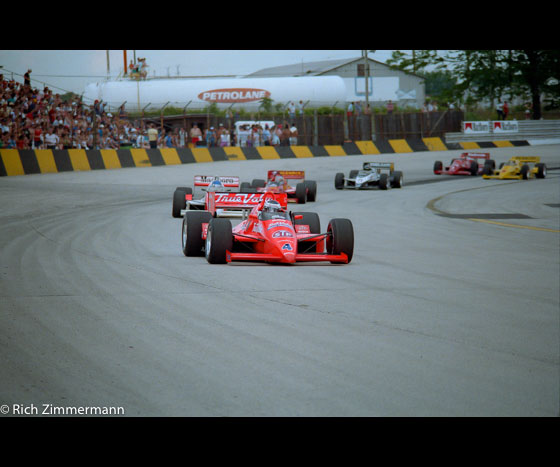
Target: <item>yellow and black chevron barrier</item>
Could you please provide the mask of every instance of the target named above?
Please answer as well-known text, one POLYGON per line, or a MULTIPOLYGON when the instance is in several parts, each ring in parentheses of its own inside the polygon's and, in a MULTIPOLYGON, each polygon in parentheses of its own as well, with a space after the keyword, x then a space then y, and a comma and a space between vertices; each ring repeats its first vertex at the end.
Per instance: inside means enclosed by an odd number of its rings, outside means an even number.
POLYGON ((267 146, 247 148, 233 147, 215 147, 144 149, 114 149, 88 150, 78 149, 56 150, 34 150, 0 149, 0 176, 10 176, 71 171, 82 171, 136 167, 144 167, 233 160, 266 160, 290 158, 328 157, 339 156, 384 154, 393 153, 409 153, 421 151, 440 151, 458 149, 474 149, 521 146, 529 145, 528 141, 501 141, 476 143, 472 142, 446 144, 440 137, 433 138, 384 140, 379 142, 365 141, 348 142, 341 145, 307 146, 267 146))

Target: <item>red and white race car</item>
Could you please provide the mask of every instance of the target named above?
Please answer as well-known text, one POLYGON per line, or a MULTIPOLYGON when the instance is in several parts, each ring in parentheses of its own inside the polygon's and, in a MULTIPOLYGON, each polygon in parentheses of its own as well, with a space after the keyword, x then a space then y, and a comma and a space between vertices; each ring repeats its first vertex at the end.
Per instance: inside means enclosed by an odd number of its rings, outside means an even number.
POLYGON ((239 177, 233 176, 217 176, 197 175, 194 179, 194 189, 203 192, 199 198, 193 200, 193 188, 189 187, 177 187, 173 195, 172 216, 176 218, 182 217, 187 210, 207 210, 207 198, 206 194, 213 191, 226 192, 239 191, 240 183, 239 177))
POLYGON ((310 180, 305 180, 305 171, 269 170, 267 174, 267 180, 259 179, 253 179, 252 183, 245 182, 241 183, 241 191, 256 189, 257 192, 286 193, 289 202, 305 203, 307 201, 312 202, 316 200, 317 186, 316 181, 310 180), (288 185, 288 180, 292 180, 296 181, 295 186, 288 185))
POLYGON ((209 206, 213 209, 220 205, 229 205, 251 210, 246 218, 233 228, 230 219, 215 218, 212 211, 187 211, 183 219, 182 232, 182 249, 185 256, 206 256, 208 263, 227 263, 233 261, 259 261, 283 263, 326 261, 333 263, 348 263, 352 260, 354 245, 354 234, 351 220, 342 218, 332 219, 328 225, 326 233, 321 233, 319 216, 315 213, 305 212, 295 213, 287 211, 287 193, 217 193, 213 192, 209 194, 209 206))
POLYGON ((493 160, 490 160, 490 153, 477 153, 465 152, 458 158, 452 159, 451 164, 444 167, 441 161, 437 161, 434 163, 433 172, 437 175, 443 174, 452 175, 469 175, 474 176, 483 174, 484 167, 488 166, 494 169, 493 164, 495 165, 493 160))

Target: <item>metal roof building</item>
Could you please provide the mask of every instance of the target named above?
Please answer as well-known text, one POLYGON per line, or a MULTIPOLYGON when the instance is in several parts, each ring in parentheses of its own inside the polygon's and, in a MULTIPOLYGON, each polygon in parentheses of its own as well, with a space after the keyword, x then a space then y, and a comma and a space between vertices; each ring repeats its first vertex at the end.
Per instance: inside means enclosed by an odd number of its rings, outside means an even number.
MULTIPOLYGON (((365 65, 363 57, 358 58, 304 62, 281 66, 265 68, 245 76, 249 78, 282 77, 323 76, 335 75, 343 78, 347 91, 346 102, 366 101, 366 80, 365 65)), ((414 74, 392 69, 386 64, 368 58, 367 62, 369 66, 367 93, 368 102, 373 106, 382 106, 389 100, 404 106, 419 108, 425 103, 425 87, 423 78, 414 74)))

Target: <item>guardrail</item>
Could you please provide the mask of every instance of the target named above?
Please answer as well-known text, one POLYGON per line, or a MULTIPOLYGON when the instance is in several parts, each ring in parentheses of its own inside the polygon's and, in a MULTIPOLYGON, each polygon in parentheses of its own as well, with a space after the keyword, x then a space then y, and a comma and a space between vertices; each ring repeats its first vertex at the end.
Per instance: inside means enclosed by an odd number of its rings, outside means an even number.
POLYGON ((196 163, 225 161, 252 160, 268 160, 292 158, 327 157, 386 154, 403 154, 426 151, 438 151, 520 146, 529 145, 527 141, 507 141, 480 143, 473 142, 463 143, 446 143, 439 137, 416 139, 394 139, 375 141, 363 141, 347 142, 341 145, 307 146, 268 146, 244 148, 236 147, 216 147, 141 149, 112 149, 90 150, 76 149, 58 150, 38 149, 34 150, 0 149, 0 176, 11 176, 74 171, 83 171, 196 163))
POLYGON ((519 129, 516 133, 499 133, 495 132, 483 133, 474 133, 454 132, 445 134, 444 139, 446 143, 475 142, 487 142, 508 140, 510 141, 544 139, 560 139, 560 120, 523 120, 517 121, 519 129))

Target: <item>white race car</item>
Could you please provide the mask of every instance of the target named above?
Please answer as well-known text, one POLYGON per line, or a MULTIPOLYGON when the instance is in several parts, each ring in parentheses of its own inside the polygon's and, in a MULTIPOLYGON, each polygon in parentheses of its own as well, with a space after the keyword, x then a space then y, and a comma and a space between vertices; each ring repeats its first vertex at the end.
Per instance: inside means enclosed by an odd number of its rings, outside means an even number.
POLYGON ((335 188, 340 190, 345 188, 350 189, 371 189, 378 188, 384 190, 391 188, 402 188, 403 184, 403 172, 394 170, 394 164, 391 162, 380 162, 376 163, 370 162, 364 162, 362 170, 351 170, 348 178, 345 178, 343 173, 337 173, 334 180, 335 188))

